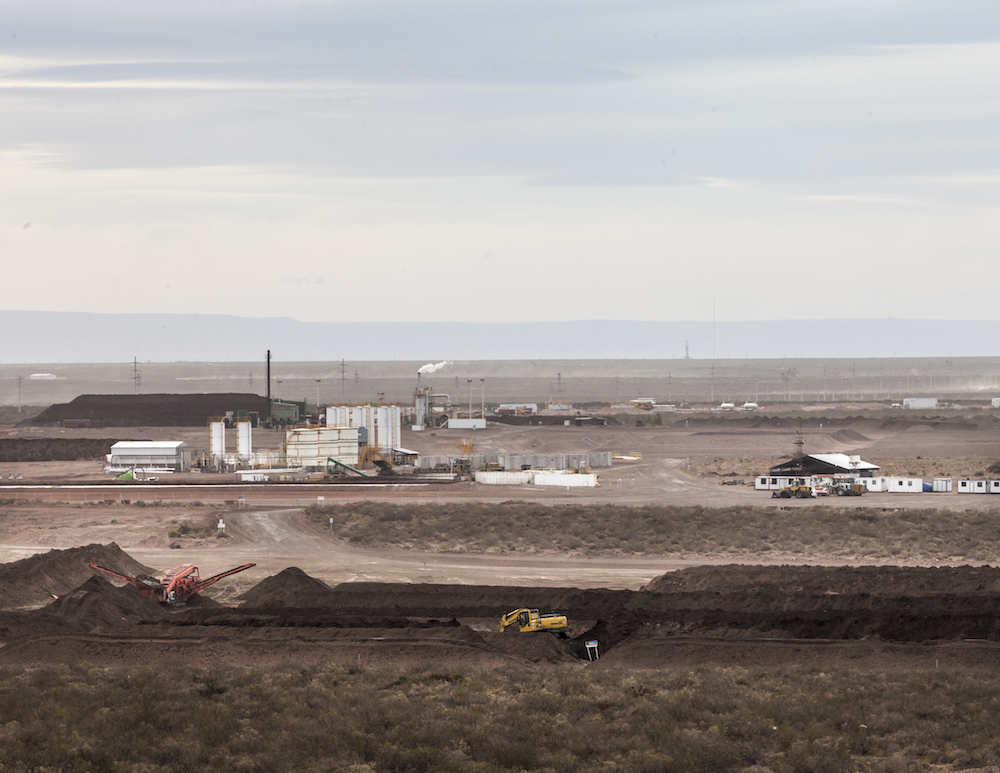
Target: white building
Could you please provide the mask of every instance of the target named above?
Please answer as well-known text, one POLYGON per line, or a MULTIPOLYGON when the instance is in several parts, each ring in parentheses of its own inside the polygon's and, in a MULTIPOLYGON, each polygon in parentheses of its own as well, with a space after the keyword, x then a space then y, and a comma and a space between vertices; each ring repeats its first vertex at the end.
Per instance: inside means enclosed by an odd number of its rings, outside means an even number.
POLYGON ((922 397, 918 398, 903 398, 903 408, 908 409, 934 409, 938 408, 938 399, 929 397, 922 397))
POLYGON ((136 468, 169 469, 179 472, 185 472, 191 469, 192 448, 182 441, 120 441, 111 446, 111 451, 106 458, 109 465, 113 467, 136 468))
POLYGON ((294 428, 286 431, 285 452, 288 467, 301 467, 315 469, 325 469, 328 458, 332 458, 343 464, 356 467, 359 458, 358 439, 358 428, 328 427, 326 428, 294 428))
POLYGON ((359 440, 370 447, 385 451, 401 448, 401 436, 402 410, 400 406, 355 405, 357 406, 326 406, 326 427, 331 428, 352 428, 365 431, 358 433, 359 440))

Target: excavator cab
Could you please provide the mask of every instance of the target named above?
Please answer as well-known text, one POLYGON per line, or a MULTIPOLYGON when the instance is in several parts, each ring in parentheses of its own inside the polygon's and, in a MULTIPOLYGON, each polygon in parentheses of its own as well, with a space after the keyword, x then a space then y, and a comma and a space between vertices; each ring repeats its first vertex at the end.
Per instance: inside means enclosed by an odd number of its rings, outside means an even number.
POLYGON ((519 632, 549 631, 564 637, 568 622, 566 616, 553 612, 540 614, 538 609, 521 608, 508 613, 500 618, 499 632, 503 633, 511 626, 516 625, 519 632))

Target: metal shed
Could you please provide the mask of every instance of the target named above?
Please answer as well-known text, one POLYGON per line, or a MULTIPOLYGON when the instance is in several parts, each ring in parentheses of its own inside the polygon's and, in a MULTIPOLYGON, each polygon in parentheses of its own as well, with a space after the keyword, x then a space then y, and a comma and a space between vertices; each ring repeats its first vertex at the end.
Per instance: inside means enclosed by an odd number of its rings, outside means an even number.
POLYGON ((112 446, 107 458, 108 463, 115 467, 169 469, 179 472, 190 471, 192 448, 182 441, 119 441, 112 446))

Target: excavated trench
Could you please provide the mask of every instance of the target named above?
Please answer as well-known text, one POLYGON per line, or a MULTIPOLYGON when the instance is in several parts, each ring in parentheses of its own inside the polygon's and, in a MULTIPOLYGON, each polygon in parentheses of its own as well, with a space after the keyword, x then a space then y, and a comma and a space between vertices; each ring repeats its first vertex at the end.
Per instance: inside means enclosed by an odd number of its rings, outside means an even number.
POLYGON ((247 590, 238 606, 222 606, 205 594, 183 609, 168 609, 144 598, 129 586, 117 587, 86 566, 91 561, 127 574, 150 571, 112 544, 51 552, 0 567, 0 593, 7 611, 0 612, 0 663, 48 662, 69 656, 108 665, 142 663, 169 656, 203 662, 362 662, 402 665, 438 663, 495 664, 504 662, 565 663, 588 661, 592 655, 585 643, 598 641, 603 663, 618 662, 644 667, 697 662, 815 662, 834 657, 856 665, 868 662, 927 663, 929 647, 946 652, 955 663, 994 662, 1000 650, 1000 570, 990 567, 833 567, 739 566, 699 567, 668 573, 639 591, 417 584, 347 583, 331 587, 292 566, 247 590), (494 627, 501 613, 524 605, 566 613, 571 623, 566 640, 547 634, 496 633, 494 627))

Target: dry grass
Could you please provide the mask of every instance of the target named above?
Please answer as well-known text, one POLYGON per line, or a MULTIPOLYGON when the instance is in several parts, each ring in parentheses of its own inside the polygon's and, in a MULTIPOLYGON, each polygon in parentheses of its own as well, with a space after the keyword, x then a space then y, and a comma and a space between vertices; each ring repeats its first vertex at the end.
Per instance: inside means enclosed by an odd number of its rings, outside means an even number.
POLYGON ((979 562, 995 560, 995 545, 1000 533, 997 510, 954 511, 927 509, 885 512, 874 508, 833 508, 819 505, 784 509, 753 507, 704 508, 700 506, 546 505, 518 500, 498 504, 477 502, 416 505, 375 502, 307 508, 307 517, 325 525, 333 518, 333 532, 341 538, 364 546, 392 546, 412 549, 502 553, 543 553, 562 552, 600 556, 633 555, 677 555, 787 557, 801 556, 892 560, 900 564, 908 561, 979 562))
POLYGON ((167 663, 156 668, 113 670, 71 665, 0 671, 0 768, 6 771, 115 771, 119 773, 190 771, 344 771, 380 773, 422 773, 426 771, 551 771, 555 772, 620 771, 787 773, 867 771, 877 773, 982 767, 1000 762, 995 721, 1000 707, 1000 677, 995 673, 933 671, 906 675, 782 668, 774 670, 733 668, 643 672, 510 668, 498 670, 375 670, 286 667, 199 669, 167 663))

